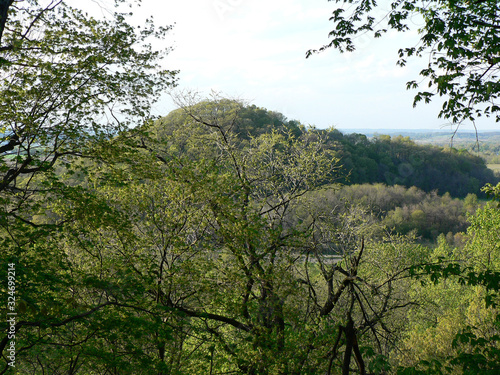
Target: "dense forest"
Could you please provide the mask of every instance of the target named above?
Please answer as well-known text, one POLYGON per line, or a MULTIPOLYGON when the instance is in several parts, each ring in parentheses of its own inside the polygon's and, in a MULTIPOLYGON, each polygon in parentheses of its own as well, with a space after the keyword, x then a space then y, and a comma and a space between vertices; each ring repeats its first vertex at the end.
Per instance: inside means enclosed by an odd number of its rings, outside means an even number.
POLYGON ((492 170, 488 169, 484 160, 470 152, 459 150, 428 145, 418 145, 406 137, 399 136, 393 137, 381 135, 369 141, 365 136, 357 134, 351 134, 341 137, 339 141, 342 146, 344 165, 345 170, 351 172, 348 179, 351 183, 380 182, 391 185, 398 184, 409 187, 415 186, 427 192, 436 191, 440 194, 449 193, 455 197, 464 197, 470 193, 480 194, 480 189, 487 183, 496 183, 499 179, 495 177, 492 170))
MULTIPOLYGON (((15 211, 4 225, 3 242, 10 261, 16 263, 19 313, 22 317, 16 328, 16 373, 87 374, 127 373, 175 374, 216 373, 277 374, 336 373, 345 368, 381 373, 397 370, 402 373, 436 361, 457 370, 470 363, 459 358, 472 350, 496 350, 496 345, 478 348, 474 340, 495 338, 495 308, 482 303, 492 282, 498 261, 498 211, 493 204, 481 204, 473 193, 463 200, 411 187, 366 183, 341 186, 344 180, 343 149, 330 139, 339 132, 310 129, 288 121, 281 115, 224 98, 194 102, 187 97, 185 106, 152 124, 127 132, 107 143, 107 158, 56 163, 55 174, 18 179, 17 189, 41 190, 45 186, 53 186, 41 200, 34 195, 30 205, 15 211), (461 342, 454 339, 463 330, 471 338, 461 342), (446 276, 446 283, 429 282, 446 276)), ((487 351, 484 360, 493 361, 487 351)), ((448 159, 461 155, 447 154, 448 159)))
MULTIPOLYGON (((0 260, 1 297, 0 374, 101 375, 244 374, 248 375, 377 374, 498 374, 500 370, 500 317, 499 313, 500 257, 500 183, 484 160, 466 151, 419 145, 404 137, 345 135, 335 129, 318 129, 285 119, 284 115, 215 94, 208 98, 187 91, 173 96, 179 108, 164 117, 153 119, 148 110, 163 91, 175 85, 177 72, 164 70, 158 65, 162 55, 154 51, 146 38, 163 36, 168 30, 151 25, 138 31, 127 23, 126 13, 112 13, 109 20, 96 20, 63 2, 45 3, 0 1, 0 91, 0 260)), ((459 115, 472 115, 460 107, 459 115)))
MULTIPOLYGON (((293 138, 316 141, 321 140, 323 149, 328 151, 333 163, 337 163, 338 171, 330 178, 326 178, 318 185, 321 189, 314 193, 315 200, 333 209, 348 205, 361 205, 386 226, 395 229, 397 233, 405 234, 415 230, 418 237, 435 240, 439 234, 464 232, 467 227, 467 213, 472 214, 479 206, 478 199, 487 196, 480 190, 486 183, 495 184, 500 180, 487 166, 483 159, 468 152, 427 145, 419 146, 408 137, 379 135, 371 139, 361 134, 343 134, 334 128, 323 130, 305 126, 296 120, 288 120, 282 114, 252 105, 244 105, 234 100, 224 99, 219 102, 237 111, 230 129, 240 150, 248 147, 250 140, 265 134, 285 134, 293 138)), ((186 114, 182 108, 158 120, 152 128, 161 136, 171 135, 186 122, 186 114)), ((203 101, 191 107, 197 111, 206 111, 213 103, 203 101)))
MULTIPOLYGON (((344 134, 334 128, 324 130, 313 128, 309 128, 294 120, 288 120, 281 114, 251 105, 240 109, 237 121, 232 130, 241 141, 247 141, 253 137, 274 131, 287 132, 296 137, 304 136, 312 139, 321 138, 334 155, 342 160, 340 173, 343 177, 335 182, 346 184, 383 183, 389 185, 415 186, 429 193, 435 191, 441 195, 448 193, 455 197, 464 197, 471 193, 482 196, 481 189, 486 183, 497 184, 500 180, 492 170, 488 168, 484 159, 467 150, 417 144, 408 137, 383 135, 378 135, 370 139, 362 134, 344 134)), ((163 132, 168 132, 167 128, 180 126, 183 120, 181 110, 176 110, 159 121, 164 127, 163 132)))

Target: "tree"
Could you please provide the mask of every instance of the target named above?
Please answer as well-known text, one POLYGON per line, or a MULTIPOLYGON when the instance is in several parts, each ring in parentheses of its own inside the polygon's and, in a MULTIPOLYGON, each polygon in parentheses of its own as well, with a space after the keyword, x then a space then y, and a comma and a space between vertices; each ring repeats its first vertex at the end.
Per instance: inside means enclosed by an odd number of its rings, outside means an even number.
MULTIPOLYGON (((240 142, 233 132, 242 104, 223 99, 184 106, 177 115, 182 118, 170 127, 161 123, 110 139, 110 143, 129 142, 142 147, 120 148, 120 152, 106 152, 106 158, 79 159, 80 167, 73 160, 73 169, 86 171, 76 185, 44 201, 29 224, 21 222, 17 233, 30 234, 16 243, 7 233, 14 225, 6 225, 2 234, 2 247, 6 249, 6 257, 15 257, 19 275, 19 297, 25 309, 17 326, 18 369, 23 373, 77 374, 144 373, 166 374, 185 373, 209 373, 211 368, 248 373, 287 373, 282 368, 293 355, 298 337, 291 336, 282 316, 300 333, 303 328, 295 312, 304 309, 293 298, 299 294, 293 268, 308 233, 289 226, 287 213, 303 194, 336 174, 336 161, 321 142, 294 138, 289 130, 276 131, 240 142)), ((58 183, 69 185, 71 168, 57 170, 58 183)))
POLYGON ((181 110, 176 114, 184 119, 162 138, 156 151, 172 179, 186 185, 192 195, 191 209, 198 209, 203 219, 195 221, 204 225, 197 231, 200 237, 188 258, 198 272, 206 277, 190 279, 192 291, 186 291, 184 296, 174 294, 181 288, 168 286, 174 279, 167 279, 158 292, 159 301, 167 307, 190 317, 211 340, 203 345, 211 350, 210 359, 219 371, 237 371, 247 374, 263 374, 300 373, 313 365, 307 362, 310 351, 304 341, 308 335, 303 329, 308 320, 304 303, 298 303, 306 294, 297 277, 296 269, 310 228, 292 225, 290 212, 304 194, 335 176, 338 161, 324 145, 323 139, 312 140, 294 136, 291 130, 279 129, 247 139, 246 133, 239 139, 237 133, 245 123, 247 109, 241 103, 216 97, 209 101, 200 101, 188 95, 180 100, 181 110))
MULTIPOLYGON (((84 219, 101 226, 124 222, 96 193, 85 177, 88 168, 98 160, 104 161, 137 146, 132 127, 151 121, 149 109, 164 89, 175 84, 175 73, 161 68, 160 63, 165 54, 154 50, 148 40, 163 37, 170 27, 156 27, 150 19, 139 29, 127 23, 127 13, 109 12, 109 16, 97 20, 62 0, 46 1, 29 0, 24 2, 4 1, 0 3, 0 185, 0 261, 2 265, 15 264, 17 285, 16 308, 19 314, 15 324, 18 361, 25 360, 21 371, 34 373, 75 374, 95 348, 86 344, 96 335, 104 342, 115 333, 109 329, 109 336, 102 334, 113 325, 117 326, 116 305, 112 284, 103 284, 91 262, 84 268, 69 246, 68 231, 72 230, 85 242, 86 227, 82 223, 84 219), (29 348, 46 349, 33 355, 29 348), (83 347, 82 355, 71 348, 83 347)), ((5 350, 10 341, 2 321, 0 374, 10 369, 5 350)), ((1 272, 3 280, 8 280, 4 266, 1 272)), ((111 359, 116 365, 120 355, 116 354, 111 359)), ((6 304, 2 303, 1 312, 5 315, 6 304)), ((6 297, 5 283, 0 289, 6 297)), ((121 315, 135 316, 122 310, 121 315)), ((103 275, 109 271, 101 267, 103 275)), ((93 255, 101 249, 95 247, 93 255)))
MULTIPOLYGON (((475 214, 469 216, 470 226, 466 232, 467 240, 463 248, 452 248, 442 235, 431 257, 432 262, 415 267, 414 271, 423 281, 421 285, 414 284, 413 289, 420 294, 428 294, 427 303, 423 304, 419 310, 411 311, 406 334, 401 344, 401 354, 407 354, 408 362, 401 361, 400 366, 411 364, 411 367, 398 369, 398 374, 446 374, 450 373, 477 374, 498 374, 500 356, 499 343, 500 339, 499 294, 500 279, 497 235, 500 225, 499 219, 500 213, 493 203, 489 201, 487 205, 477 210, 475 214)), ((495 200, 499 200, 498 187, 489 186, 487 189, 495 200)))
MULTIPOLYGON (((500 107, 498 103, 500 88, 498 77, 500 66, 500 52, 498 48, 500 40, 500 22, 498 15, 500 8, 496 0, 469 1, 465 0, 398 0, 389 2, 391 8, 388 13, 379 11, 380 4, 372 0, 334 0, 343 5, 351 5, 347 11, 341 7, 337 8, 330 19, 336 27, 328 34, 333 40, 319 49, 307 51, 307 55, 333 47, 342 52, 349 52, 355 50, 355 37, 367 33, 373 33, 373 37, 380 37, 390 29, 402 32, 410 30, 415 20, 422 20, 422 25, 418 30, 421 39, 416 46, 399 49, 399 65, 404 66, 408 57, 429 55, 429 64, 420 73, 430 90, 421 91, 415 96, 414 105, 422 100, 427 103, 436 95, 447 97, 438 116, 459 123, 468 120, 473 121, 482 115, 495 117, 496 121, 500 121, 500 107)), ((407 82, 407 88, 419 88, 417 81, 407 82)))
POLYGON ((10 6, 13 4, 14 0, 1 0, 0 3, 0 45, 1 47, 1 42, 7 18, 7 14, 10 6))
POLYGON ((328 359, 328 363, 323 365, 327 374, 339 373, 348 374, 358 370, 360 374, 383 373, 389 369, 388 357, 397 345, 400 333, 404 331, 406 311, 418 301, 407 293, 412 282, 410 274, 412 267, 427 258, 427 249, 416 244, 414 236, 384 235, 384 228, 375 222, 369 213, 359 205, 346 202, 345 213, 336 205, 316 197, 311 204, 316 206, 316 217, 314 221, 314 246, 307 255, 304 279, 309 289, 309 296, 311 307, 311 316, 313 321, 319 318, 326 325, 325 330, 329 335, 335 337, 333 341, 324 338, 311 343, 317 350, 320 344, 328 349, 322 356, 328 359), (355 361, 357 370, 352 370, 355 361))
POLYGON ((199 101, 197 97, 186 96, 179 101, 181 107, 151 127, 148 132, 157 139, 144 139, 144 153, 128 166, 117 166, 114 172, 123 178, 101 180, 105 199, 132 219, 133 242, 117 240, 120 236, 102 228, 93 237, 109 256, 118 256, 113 263, 134 265, 133 283, 146 292, 141 311, 150 311, 156 305, 159 319, 171 326, 173 339, 164 339, 160 356, 172 373, 238 372, 245 374, 285 374, 334 373, 338 367, 347 375, 356 360, 362 373, 384 369, 388 365, 383 357, 398 331, 398 312, 409 306, 406 293, 410 266, 425 255, 424 249, 405 238, 393 237, 380 246, 367 241, 365 249, 361 237, 375 231, 359 211, 353 210, 351 215, 337 215, 335 208, 317 203, 309 193, 337 175, 337 160, 322 135, 307 131, 297 138, 291 129, 280 127, 270 132, 253 136, 239 135, 241 122, 247 126, 250 109, 239 102, 217 97, 199 101))
POLYGON ((36 1, 2 3, 0 51, 0 105, 2 109, 0 116, 0 191, 14 201, 22 190, 24 200, 29 195, 31 182, 30 176, 51 170, 57 161, 77 156, 98 156, 100 145, 123 130, 148 120, 150 106, 164 89, 174 84, 175 73, 161 68, 159 63, 164 53, 153 50, 147 39, 163 37, 169 28, 156 27, 150 19, 142 29, 136 29, 127 23, 126 14, 115 12, 107 19, 96 19, 61 0, 47 3, 36 1), (18 180, 24 176, 24 184, 18 180))
MULTIPOLYGON (((17 233, 28 234, 20 241, 7 235, 14 225, 5 226, 0 244, 18 263, 19 295, 22 320, 17 323, 18 371, 24 374, 165 374, 235 372, 246 374, 284 374, 349 373, 357 361, 359 373, 385 372, 389 354, 405 320, 403 313, 411 304, 407 294, 411 266, 426 257, 426 250, 404 237, 390 236, 382 243, 375 243, 382 233, 370 214, 355 206, 343 214, 335 206, 318 200, 318 188, 338 174, 338 161, 323 135, 306 130, 296 137, 293 130, 278 126, 268 133, 239 137, 240 121, 248 125, 248 107, 239 102, 220 98, 200 101, 188 96, 182 107, 160 121, 120 135, 108 142, 124 142, 137 146, 120 148, 120 152, 108 152, 106 158, 79 159, 81 176, 63 168, 57 170, 58 182, 70 186, 30 211, 32 225, 22 222, 16 226, 17 233)), ((6 269, 1 269, 0 276, 6 278, 6 269)), ((0 343, 5 348, 7 336, 0 343)))

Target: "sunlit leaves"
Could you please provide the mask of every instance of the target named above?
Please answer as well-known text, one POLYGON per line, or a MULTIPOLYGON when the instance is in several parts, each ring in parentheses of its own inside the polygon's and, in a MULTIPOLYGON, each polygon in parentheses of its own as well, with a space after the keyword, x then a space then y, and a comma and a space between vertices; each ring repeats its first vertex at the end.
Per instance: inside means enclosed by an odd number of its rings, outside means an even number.
POLYGON ((41 163, 51 168, 56 160, 76 155, 90 156, 95 150, 96 143, 109 139, 127 128, 141 124, 149 118, 149 108, 163 90, 175 83, 175 73, 164 69, 158 64, 165 53, 153 50, 150 44, 150 37, 162 37, 168 28, 158 31, 150 21, 140 32, 128 24, 124 14, 117 13, 106 19, 96 19, 62 2, 55 2, 44 7, 33 1, 33 4, 16 6, 10 12, 2 43, 11 47, 3 51, 3 58, 10 62, 2 67, 0 127, 4 129, 1 139, 6 146, 2 147, 2 164, 7 168, 0 182, 0 191, 14 184, 18 176, 29 175, 42 170, 41 163), (18 155, 18 165, 8 164, 9 155, 18 155))
MULTIPOLYGON (((150 44, 154 38, 162 38, 170 28, 156 28, 151 19, 138 30, 130 25, 126 14, 111 11, 97 19, 63 1, 31 1, 16 2, 9 10, 0 43, 0 107, 0 242, 2 246, 2 260, 12 259, 17 265, 22 316, 17 327, 18 363, 21 372, 72 373, 85 364, 91 372, 102 373, 112 364, 124 370, 141 367, 147 372, 159 362, 149 356, 149 347, 139 347, 128 341, 152 330, 163 340, 168 340, 169 330, 159 319, 142 319, 136 313, 147 287, 135 282, 134 271, 117 261, 119 253, 109 250, 130 243, 133 238, 126 215, 112 206, 97 173, 90 177, 88 172, 98 170, 97 161, 117 161, 119 171, 139 146, 130 129, 147 123, 151 118, 150 107, 165 89, 175 84, 175 72, 165 70, 160 64, 165 52, 154 50, 150 44)), ((107 182, 118 184, 115 178, 107 182)))

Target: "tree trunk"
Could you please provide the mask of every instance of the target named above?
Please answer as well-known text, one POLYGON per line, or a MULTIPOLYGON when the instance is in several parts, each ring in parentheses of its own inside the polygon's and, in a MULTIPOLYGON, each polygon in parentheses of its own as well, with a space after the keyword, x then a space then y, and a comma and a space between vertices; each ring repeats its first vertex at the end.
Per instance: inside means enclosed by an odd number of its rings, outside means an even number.
POLYGON ((1 48, 1 44, 3 33, 7 19, 8 11, 14 0, 0 0, 0 46, 1 48))

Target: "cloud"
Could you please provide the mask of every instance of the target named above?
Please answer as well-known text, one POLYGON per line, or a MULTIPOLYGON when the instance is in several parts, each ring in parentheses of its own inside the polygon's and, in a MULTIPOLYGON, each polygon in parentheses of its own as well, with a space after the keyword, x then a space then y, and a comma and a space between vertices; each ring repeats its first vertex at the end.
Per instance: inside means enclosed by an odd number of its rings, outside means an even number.
POLYGON ((175 45, 175 50, 166 58, 165 65, 171 69, 180 69, 180 87, 193 88, 205 92, 216 89, 228 95, 253 100, 257 105, 282 112, 288 117, 325 127, 334 124, 344 127, 401 127, 403 122, 414 127, 421 123, 424 128, 441 125, 443 121, 435 119, 437 115, 436 105, 412 110, 412 92, 405 91, 405 82, 418 77, 417 64, 403 69, 396 66, 398 48, 415 44, 416 34, 388 34, 384 38, 375 40, 368 36, 358 39, 358 50, 351 54, 341 54, 333 49, 305 60, 305 54, 308 49, 317 48, 328 41, 327 35, 333 26, 328 20, 335 5, 325 0, 194 0, 174 3, 143 0, 143 13, 153 12, 157 21, 177 24, 166 42, 175 45))

